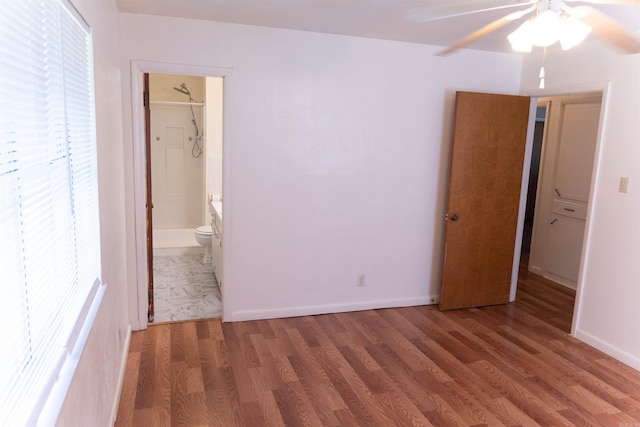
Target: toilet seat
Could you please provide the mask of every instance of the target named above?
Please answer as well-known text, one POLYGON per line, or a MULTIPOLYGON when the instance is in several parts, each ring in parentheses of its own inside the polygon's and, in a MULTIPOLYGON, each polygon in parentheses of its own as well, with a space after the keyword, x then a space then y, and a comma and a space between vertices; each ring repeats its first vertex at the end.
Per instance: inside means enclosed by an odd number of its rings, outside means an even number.
POLYGON ((203 226, 197 227, 196 232, 197 234, 208 235, 212 235, 212 226, 210 225, 207 225, 203 226))

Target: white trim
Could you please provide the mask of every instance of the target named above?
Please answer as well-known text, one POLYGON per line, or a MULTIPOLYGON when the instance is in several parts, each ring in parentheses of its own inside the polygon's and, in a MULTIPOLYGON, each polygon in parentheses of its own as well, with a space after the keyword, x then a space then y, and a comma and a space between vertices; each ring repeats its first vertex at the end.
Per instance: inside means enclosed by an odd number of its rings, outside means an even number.
POLYGON ((523 90, 525 95, 534 97, 554 97, 586 93, 599 92, 604 92, 608 90, 611 84, 611 81, 603 81, 597 82, 576 84, 556 86, 543 89, 536 89, 523 90))
MULTIPOLYGON (((528 268, 530 272, 536 274, 540 276, 543 276, 543 273, 540 267, 539 266, 535 266, 529 265, 528 268)), ((535 217, 534 220, 535 222, 535 217)))
POLYGON ((136 245, 136 282, 138 305, 138 315, 136 325, 136 330, 146 329, 148 321, 147 314, 148 304, 147 285, 149 280, 146 265, 147 252, 146 247, 146 190, 145 175, 146 171, 145 162, 145 130, 143 98, 144 83, 141 78, 143 72, 137 63, 131 62, 131 88, 133 143, 133 163, 134 184, 133 189, 134 203, 135 229, 134 233, 136 245))
POLYGON ((120 401, 126 369, 128 358, 131 340, 132 328, 129 324, 126 334, 124 346, 122 350, 122 353, 118 377, 118 381, 115 393, 113 397, 113 401, 109 425, 112 426, 114 425, 117 417, 117 413, 120 401))
MULTIPOLYGON (((204 76, 224 78, 223 125, 224 130, 223 139, 223 192, 226 202, 223 207, 223 214, 227 219, 223 224, 224 245, 222 249, 223 271, 230 271, 223 266, 227 264, 225 254, 231 253, 230 248, 232 244, 230 202, 233 196, 230 190, 231 177, 230 158, 233 145, 229 143, 231 126, 230 121, 231 104, 230 100, 232 67, 210 67, 194 65, 166 63, 149 61, 131 60, 131 92, 133 159, 133 177, 134 219, 136 250, 135 276, 138 301, 138 314, 137 319, 131 319, 135 330, 147 329, 148 323, 147 313, 148 301, 148 285, 146 235, 146 223, 145 140, 143 94, 144 87, 142 77, 144 73, 160 73, 204 76)), ((223 321, 230 321, 226 308, 231 300, 229 294, 233 287, 230 283, 228 274, 224 274, 225 286, 225 291, 222 295, 223 321)))
POLYGON ((58 377, 52 388, 42 409, 38 415, 36 426, 43 426, 52 425, 57 419, 67 395, 72 380, 80 359, 85 347, 89 335, 93 327, 96 316, 102 302, 107 286, 104 284, 98 286, 91 301, 85 318, 82 324, 79 328, 79 332, 72 351, 68 353, 59 372, 58 377))
POLYGON ((75 6, 70 0, 61 0, 61 4, 65 7, 66 11, 75 19, 76 23, 82 27, 87 33, 91 33, 91 27, 84 17, 82 15, 75 6))
POLYGON ((439 299, 439 294, 422 297, 382 300, 374 300, 350 303, 312 306, 284 307, 275 309, 257 310, 246 310, 230 313, 230 321, 234 322, 278 318, 337 313, 368 310, 388 308, 419 306, 436 304, 439 299))
POLYGON ((551 98, 547 97, 538 97, 537 108, 544 106, 545 114, 542 139, 541 143, 538 170, 538 178, 534 208, 534 215, 532 227, 531 245, 530 250, 528 266, 527 267, 529 271, 540 276, 544 276, 542 268, 536 264, 540 264, 535 254, 536 245, 532 244, 540 239, 544 239, 547 237, 536 231, 544 229, 541 224, 546 221, 542 221, 543 195, 542 183, 545 172, 548 168, 547 163, 543 154, 547 151, 547 140, 549 132, 549 126, 547 126, 550 116, 550 111, 551 98))
POLYGON ((630 366, 636 370, 640 370, 640 358, 634 355, 624 351, 593 335, 580 329, 573 328, 572 335, 577 339, 601 351, 625 364, 630 366))
POLYGON ((576 290, 576 283, 570 280, 560 276, 547 272, 546 274, 542 274, 543 277, 552 281, 555 282, 560 285, 571 289, 576 290))
POLYGON ((583 287, 584 277, 588 264, 591 245, 591 241, 590 237, 593 229, 593 220, 592 222, 594 208, 597 204, 598 188, 598 184, 599 173, 601 169, 605 130, 607 126, 607 119, 610 100, 611 84, 609 81, 601 90, 602 94, 599 124, 594 155, 594 163, 592 173, 585 225, 584 237, 578 277, 576 285, 576 299, 572 323, 572 335, 575 336, 580 328, 581 310, 583 294, 582 289, 583 287))
POLYGON ((522 239, 524 228, 529 179, 534 137, 536 119, 537 97, 531 97, 530 102, 528 123, 522 171, 521 188, 516 233, 512 271, 509 300, 510 303, 516 300, 522 244, 522 239))

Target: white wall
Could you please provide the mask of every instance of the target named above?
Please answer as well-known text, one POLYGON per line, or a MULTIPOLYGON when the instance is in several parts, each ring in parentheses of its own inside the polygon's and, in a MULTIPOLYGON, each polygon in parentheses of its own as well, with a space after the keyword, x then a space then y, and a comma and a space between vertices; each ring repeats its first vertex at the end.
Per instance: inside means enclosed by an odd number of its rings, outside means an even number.
MULTIPOLYGON (((223 78, 209 77, 206 80, 206 163, 206 194, 222 194, 222 176, 223 130, 223 78)), ((210 214, 209 203, 206 211, 210 214)))
MULTIPOLYGON (((424 45, 143 15, 122 14, 123 79, 132 60, 168 64, 187 64, 194 67, 228 67, 225 78, 224 215, 224 319, 237 320, 427 303, 438 294, 444 196, 453 93, 457 89, 509 93, 519 91, 521 58, 511 55, 466 51, 447 58, 434 57, 439 48, 424 45), (356 287, 358 274, 366 274, 366 287, 356 287)), ((131 112, 125 111, 126 152, 134 152, 132 138, 131 112)), ((127 171, 127 188, 134 187, 133 171, 127 171)), ((134 221, 133 205, 128 206, 127 221, 134 221)), ((132 287, 130 293, 134 298, 138 292, 132 287)))
POLYGON ((93 29, 95 79, 101 230, 102 272, 103 282, 107 285, 106 292, 57 422, 58 426, 109 426, 115 403, 117 405, 122 363, 126 361, 126 355, 129 326, 127 311, 127 288, 124 201, 124 178, 122 132, 122 112, 118 20, 118 11, 114 0, 73 0, 74 4, 93 29))
MULTIPOLYGON (((602 129, 599 163, 592 181, 592 197, 590 205, 590 228, 583 252, 583 263, 578 285, 578 298, 581 302, 581 310, 574 315, 574 331, 575 336, 640 370, 640 247, 640 166, 640 54, 624 55, 596 40, 575 48, 568 52, 549 51, 545 64, 547 88, 543 93, 554 94, 605 87, 606 82, 610 82, 609 97, 602 102, 606 112, 602 129), (630 177, 628 194, 618 193, 619 177, 630 177)), ((536 92, 538 81, 537 76, 541 61, 540 55, 525 56, 522 85, 524 91, 536 92)), ((636 29, 640 29, 640 20, 636 29)))

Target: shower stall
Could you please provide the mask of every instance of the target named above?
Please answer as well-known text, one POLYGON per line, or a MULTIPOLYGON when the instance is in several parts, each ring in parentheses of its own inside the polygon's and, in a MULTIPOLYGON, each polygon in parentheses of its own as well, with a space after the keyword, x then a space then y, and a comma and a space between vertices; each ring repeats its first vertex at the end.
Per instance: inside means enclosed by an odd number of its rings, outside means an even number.
POLYGON ((193 234, 196 228, 209 222, 205 219, 205 142, 204 137, 205 79, 201 77, 159 74, 150 74, 151 150, 151 171, 153 199, 153 248, 178 248, 199 247, 193 234))

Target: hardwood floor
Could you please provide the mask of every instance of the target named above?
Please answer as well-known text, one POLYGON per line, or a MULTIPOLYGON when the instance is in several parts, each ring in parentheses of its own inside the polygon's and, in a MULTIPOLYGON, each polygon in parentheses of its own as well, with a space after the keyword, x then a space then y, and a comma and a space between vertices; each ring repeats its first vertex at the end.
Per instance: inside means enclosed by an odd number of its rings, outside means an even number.
POLYGON ((501 306, 440 312, 436 306, 427 306, 223 324, 216 320, 155 325, 132 335, 116 426, 483 426, 640 426, 640 373, 567 335, 571 322, 573 291, 525 272, 521 276, 517 302, 501 306))

